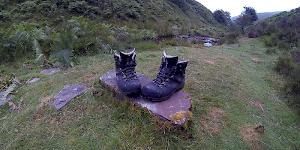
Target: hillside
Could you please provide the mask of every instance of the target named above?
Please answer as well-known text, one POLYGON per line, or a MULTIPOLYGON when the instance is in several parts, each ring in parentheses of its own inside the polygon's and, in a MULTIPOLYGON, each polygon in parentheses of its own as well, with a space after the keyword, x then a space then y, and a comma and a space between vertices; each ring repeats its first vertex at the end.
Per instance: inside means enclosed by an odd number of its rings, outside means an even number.
POLYGON ((206 34, 213 34, 215 31, 218 24, 213 17, 212 12, 202 5, 194 0, 115 0, 87 0, 83 1, 67 0, 46 1, 38 0, 24 0, 20 1, 5 1, 0 4, 1 11, 0 14, 0 19, 3 22, 8 22, 13 20, 14 22, 23 21, 31 21, 35 22, 40 21, 44 21, 52 23, 56 20, 57 21, 68 18, 71 16, 84 16, 94 20, 110 23, 122 25, 126 24, 132 26, 136 26, 145 28, 158 29, 165 27, 171 28, 175 25, 184 31, 199 30, 206 34))
MULTIPOLYGON (((280 13, 282 11, 278 11, 274 12, 263 12, 257 13, 258 20, 263 20, 273 16, 280 13)), ((236 16, 232 17, 232 20, 236 20, 238 17, 239 16, 236 16)))
POLYGON ((300 35, 298 34, 300 31, 300 7, 287 12, 282 12, 266 19, 258 22, 252 27, 249 28, 253 28, 260 36, 269 36, 271 41, 266 41, 267 46, 279 46, 279 48, 284 49, 288 49, 291 43, 292 44, 296 46, 300 46, 300 35))
POLYGON ((280 74, 284 75, 287 82, 285 86, 284 90, 288 96, 292 97, 293 101, 291 101, 294 106, 300 107, 300 75, 299 77, 300 70, 300 66, 298 63, 299 59, 298 55, 300 52, 300 18, 300 7, 287 12, 283 12, 273 16, 265 20, 260 21, 251 27, 252 32, 256 32, 259 37, 269 49, 270 54, 275 54, 278 58, 276 62, 275 70, 280 74))
POLYGON ((259 20, 263 20, 273 16, 277 14, 281 13, 281 11, 278 11, 274 12, 267 12, 257 13, 258 19, 259 20))
POLYGON ((276 14, 275 15, 271 17, 266 20, 267 21, 270 23, 276 24, 283 20, 283 19, 291 21, 293 20, 297 21, 300 19, 298 19, 300 15, 300 7, 297 8, 290 11, 286 11, 276 14))
MULTIPOLYGON (((32 59, 39 56, 44 56, 47 60, 57 51, 67 49, 77 56, 93 54, 133 47, 145 49, 153 49, 157 47, 153 42, 162 37, 170 37, 176 34, 196 34, 212 36, 216 35, 223 30, 221 25, 218 24, 213 17, 212 12, 199 3, 194 0, 94 0, 77 1, 73 0, 57 0, 53 1, 47 0, 20 0, 16 1, 2 1, 0 4, 0 63, 15 61, 25 57, 32 59), (146 40, 152 40, 152 44, 138 43, 146 40)), ((45 58, 38 62, 46 63, 45 58)))

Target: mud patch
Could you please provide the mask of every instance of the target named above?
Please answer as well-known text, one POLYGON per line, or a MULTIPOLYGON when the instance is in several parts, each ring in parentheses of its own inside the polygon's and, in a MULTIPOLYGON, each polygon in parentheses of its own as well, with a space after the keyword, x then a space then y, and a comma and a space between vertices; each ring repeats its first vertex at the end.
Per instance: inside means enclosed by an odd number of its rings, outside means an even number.
POLYGON ((241 128, 240 131, 240 135, 245 142, 252 148, 250 149, 257 150, 263 149, 262 144, 260 141, 261 137, 264 132, 264 127, 261 125, 257 125, 254 127, 249 127, 241 128))
POLYGON ((203 117, 200 119, 200 123, 204 132, 213 135, 219 134, 222 127, 222 120, 225 114, 225 113, 222 109, 215 107, 211 107, 209 111, 207 116, 203 117))
POLYGON ((264 105, 261 101, 255 100, 253 100, 249 102, 249 105, 258 109, 259 109, 264 112, 264 105))

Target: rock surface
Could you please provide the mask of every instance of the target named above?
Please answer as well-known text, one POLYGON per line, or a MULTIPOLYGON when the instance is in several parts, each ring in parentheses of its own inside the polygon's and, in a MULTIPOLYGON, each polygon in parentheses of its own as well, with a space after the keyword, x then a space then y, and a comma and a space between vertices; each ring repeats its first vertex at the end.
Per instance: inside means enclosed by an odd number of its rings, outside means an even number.
POLYGON ((56 73, 61 71, 61 69, 57 68, 48 68, 50 69, 45 69, 40 72, 41 74, 46 75, 52 75, 56 73))
POLYGON ((29 80, 25 83, 29 84, 32 84, 39 81, 41 79, 39 78, 33 78, 29 80))
POLYGON ((0 106, 3 106, 4 105, 12 99, 11 93, 18 87, 20 83, 18 79, 16 78, 14 78, 12 83, 11 86, 10 84, 8 88, 3 91, 0 91, 0 106))
MULTIPOLYGON (((135 98, 129 98, 132 103, 141 107, 147 109, 152 113, 160 117, 161 119, 169 121, 174 124, 177 125, 182 125, 186 122, 187 122, 190 116, 191 102, 191 100, 190 95, 181 90, 173 95, 171 98, 165 101, 161 102, 151 102, 147 100, 140 96, 135 98)), ((119 99, 122 100, 129 97, 126 96, 118 89, 116 81, 115 71, 111 70, 112 71, 109 71, 101 77, 100 78, 100 83, 105 86, 107 87, 115 93, 116 93, 119 99)), ((142 86, 152 81, 151 79, 141 74, 137 74, 141 82, 142 86)))
POLYGON ((88 87, 86 85, 82 84, 71 84, 73 85, 68 85, 64 86, 64 87, 54 98, 54 102, 53 104, 57 110, 60 110, 62 108, 73 99, 78 96, 82 94, 87 91, 88 87))

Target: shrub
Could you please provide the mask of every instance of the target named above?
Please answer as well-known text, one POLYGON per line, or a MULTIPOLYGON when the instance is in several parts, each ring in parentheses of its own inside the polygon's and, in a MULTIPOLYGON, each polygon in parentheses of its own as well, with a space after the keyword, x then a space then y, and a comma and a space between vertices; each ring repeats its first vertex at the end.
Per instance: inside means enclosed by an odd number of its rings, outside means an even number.
POLYGON ((265 53, 271 55, 271 54, 275 54, 276 53, 276 49, 274 48, 268 48, 265 53))
POLYGON ((290 77, 289 75, 288 80, 285 86, 285 91, 290 97, 290 105, 291 105, 296 109, 297 109, 300 114, 300 75, 299 77, 300 71, 300 67, 298 64, 292 71, 290 77))
POLYGON ((53 53, 51 57, 53 62, 59 62, 58 66, 61 67, 67 68, 72 67, 73 67, 78 63, 75 56, 74 55, 72 51, 73 50, 67 49, 62 49, 64 50, 60 50, 53 53))
POLYGON ((275 66, 276 71, 280 73, 280 74, 289 75, 293 69, 294 68, 292 60, 290 56, 286 55, 283 55, 279 56, 279 57, 276 63, 276 68, 275 66))
POLYGON ((272 47, 276 46, 279 41, 276 37, 276 35, 274 34, 270 35, 272 36, 267 36, 263 37, 262 42, 263 40, 264 45, 268 47, 272 47))
POLYGON ((71 2, 68 7, 68 10, 73 13, 84 14, 87 10, 88 5, 87 2, 83 1, 74 1, 76 2, 71 2))
POLYGON ((255 31, 250 31, 248 34, 248 38, 257 38, 258 37, 258 33, 255 31))
MULTIPOLYGON (((293 93, 292 94, 300 96, 300 75, 299 77, 300 73, 300 66, 298 65, 294 67, 293 71, 292 71, 288 82, 286 87, 288 88, 289 92, 293 93)), ((300 99, 298 101, 300 104, 300 99)))
POLYGON ((37 3, 36 5, 35 1, 26 1, 22 3, 19 5, 19 10, 22 12, 31 12, 31 13, 35 11, 37 7, 37 3))
POLYGON ((287 43, 282 41, 278 41, 277 45, 279 49, 288 51, 290 49, 290 45, 287 43))
POLYGON ((228 32, 230 33, 226 33, 224 36, 223 41, 225 41, 225 43, 229 44, 233 44, 237 42, 238 40, 239 34, 234 32, 228 32))
POLYGON ((57 10, 57 6, 54 4, 53 4, 50 2, 44 1, 46 2, 42 2, 38 5, 39 13, 40 11, 43 15, 48 16, 52 16, 54 15, 56 10, 57 10))
POLYGON ((5 22, 10 21, 9 13, 5 11, 0 11, 0 22, 5 22))

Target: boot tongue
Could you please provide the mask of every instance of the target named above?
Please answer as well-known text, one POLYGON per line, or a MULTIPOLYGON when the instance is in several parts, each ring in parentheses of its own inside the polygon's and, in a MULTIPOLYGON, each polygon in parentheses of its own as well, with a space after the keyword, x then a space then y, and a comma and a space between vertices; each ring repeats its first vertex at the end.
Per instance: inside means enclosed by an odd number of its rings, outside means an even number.
POLYGON ((172 68, 172 67, 177 65, 178 59, 178 57, 166 57, 165 60, 166 60, 166 64, 167 68, 172 68))
POLYGON ((133 51, 129 53, 120 52, 120 56, 122 64, 123 63, 128 63, 132 61, 133 60, 134 60, 135 55, 135 51, 133 51))

